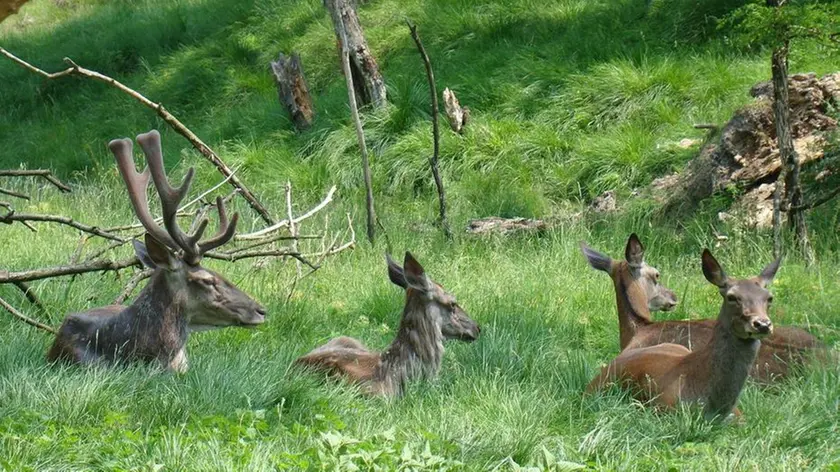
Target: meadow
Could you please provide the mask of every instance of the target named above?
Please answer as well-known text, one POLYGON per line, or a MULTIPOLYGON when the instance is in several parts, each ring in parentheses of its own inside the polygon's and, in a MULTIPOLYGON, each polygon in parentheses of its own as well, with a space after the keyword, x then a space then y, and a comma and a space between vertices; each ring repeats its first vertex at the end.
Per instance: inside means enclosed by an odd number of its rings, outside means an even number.
MULTIPOLYGON (((713 20, 740 2, 598 0, 370 1, 361 6, 362 20, 389 87, 389 107, 363 115, 370 146, 378 210, 396 256, 408 249, 483 327, 480 339, 472 344, 449 342, 439 379, 412 385, 400 401, 365 398, 352 388, 290 367, 295 358, 338 334, 355 336, 374 348, 384 348, 394 335, 405 295, 387 280, 382 239, 375 246, 364 242, 361 173, 330 21, 318 0, 143 0, 131 2, 35 0, 0 26, 0 46, 49 71, 60 70, 62 57, 115 77, 165 105, 222 155, 277 215, 284 213, 283 183, 294 182, 298 210, 316 203, 331 184, 340 186, 330 220, 352 213, 360 242, 299 283, 288 300, 293 263, 208 263, 268 307, 268 321, 258 329, 229 329, 193 334, 188 344, 191 368, 185 375, 166 374, 146 365, 83 369, 45 364, 49 335, 0 315, 0 467, 12 470, 516 470, 520 468, 618 470, 840 470, 840 368, 813 368, 768 389, 748 384, 739 403, 747 421, 740 425, 705 423, 697 407, 683 407, 673 414, 657 414, 618 392, 586 398, 582 389, 600 366, 619 351, 613 286, 605 275, 588 268, 578 248, 579 240, 618 258, 630 232, 637 232, 680 303, 665 319, 716 317, 721 295, 701 277, 700 250, 708 246, 733 276, 755 275, 771 258, 771 235, 715 219, 732 195, 717 196, 677 222, 657 220, 654 203, 629 198, 632 191, 683 165, 698 151, 673 145, 682 138, 705 138, 694 122, 722 123, 750 99, 746 92, 753 83, 770 78, 768 50, 733 47, 713 20), (419 57, 403 23, 406 16, 417 22, 441 89, 448 85, 474 113, 463 138, 443 130, 441 162, 457 239, 448 243, 435 225, 436 200, 427 160, 431 147, 427 88, 419 57), (296 134, 277 100, 267 64, 279 51, 300 51, 318 114, 313 130, 296 134), (492 215, 548 218, 554 228, 539 235, 473 237, 462 234, 467 219, 492 215), (575 217, 590 198, 611 189, 628 203, 620 214, 575 217)), ((220 176, 155 116, 118 92, 76 78, 46 83, 6 61, 0 66, 0 168, 52 168, 74 185, 67 196, 33 181, 1 182, 34 197, 14 204, 21 211, 64 214, 101 227, 134 220, 105 144, 111 139, 160 128, 168 164, 176 176, 197 165, 197 189, 215 184, 220 176)), ((830 203, 809 215, 818 263, 808 270, 796 256, 787 257, 773 285, 773 322, 806 327, 833 347, 840 341, 838 206, 830 203)), ((127 280, 108 272, 33 284, 49 311, 39 314, 12 288, 0 287, 0 296, 53 326, 67 313, 109 303, 127 280)), ((17 224, 0 226, 0 268, 14 270, 66 263, 77 245, 76 232, 41 224, 36 234, 17 224)), ((791 71, 840 71, 840 51, 827 45, 803 41, 792 47, 791 71)), ((242 202, 243 231, 260 226, 242 202)))

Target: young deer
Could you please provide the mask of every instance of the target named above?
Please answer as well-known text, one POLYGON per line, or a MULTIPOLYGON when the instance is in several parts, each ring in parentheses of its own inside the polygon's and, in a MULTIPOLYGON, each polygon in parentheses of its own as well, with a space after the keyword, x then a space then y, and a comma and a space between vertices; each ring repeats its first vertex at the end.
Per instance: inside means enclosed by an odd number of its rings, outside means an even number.
POLYGON ((338 337, 297 359, 294 363, 337 376, 344 376, 353 382, 361 385, 366 393, 393 397, 401 395, 406 383, 418 377, 434 378, 438 373, 444 352, 443 342, 444 338, 472 341, 478 338, 480 329, 477 323, 468 317, 457 303, 454 297, 426 276, 423 268, 410 253, 406 252, 403 269, 388 257, 389 276, 393 283, 406 289, 406 302, 397 335, 389 347, 382 353, 370 351, 358 340, 348 337, 338 337))
MULTIPOLYGON (((645 249, 635 234, 631 234, 626 245, 624 261, 615 260, 590 248, 582 243, 581 247, 591 266, 610 275, 614 284, 618 310, 620 333, 620 346, 622 350, 652 346, 665 342, 679 344, 690 349, 696 349, 709 343, 714 333, 717 321, 713 319, 668 321, 655 321, 651 319, 650 311, 668 311, 676 305, 674 293, 659 283, 659 271, 644 262, 645 249)), ((787 376, 792 366, 804 363, 812 353, 819 355, 826 348, 819 340, 804 330, 793 327, 778 327, 774 333, 763 340, 757 359, 750 372, 750 376, 760 382, 768 383, 774 379, 787 376)))
POLYGON ((668 408, 673 407, 678 402, 703 402, 706 419, 726 417, 731 413, 741 416, 735 406, 749 372, 758 354, 762 339, 773 333, 773 326, 767 314, 772 298, 766 287, 773 279, 780 264, 780 258, 765 267, 758 277, 742 280, 729 279, 707 248, 702 255, 703 273, 708 281, 719 288, 723 303, 710 341, 692 352, 682 345, 670 343, 624 350, 590 382, 586 391, 591 393, 611 383, 618 382, 631 388, 637 398, 668 408))
POLYGON ((81 364, 139 360, 149 362, 157 361, 166 369, 184 373, 188 367, 185 346, 190 328, 258 325, 264 322, 266 310, 250 297, 218 274, 202 267, 200 263, 203 254, 226 243, 233 237, 238 219, 238 213, 228 220, 222 199, 216 199, 220 222, 218 233, 210 239, 200 241, 209 219, 202 220, 193 234, 185 234, 178 225, 176 213, 191 184, 193 169, 189 169, 182 185, 177 188, 171 187, 165 175, 159 133, 154 130, 136 137, 149 163, 144 172, 137 174, 132 155, 132 142, 128 139, 113 140, 109 144, 127 188, 135 213, 146 231, 145 245, 134 240, 135 253, 144 266, 155 270, 149 282, 130 306, 125 307, 113 305, 68 315, 63 322, 47 357, 49 361, 61 360, 81 364), (150 176, 161 200, 164 228, 159 227, 150 213, 146 193, 150 176))

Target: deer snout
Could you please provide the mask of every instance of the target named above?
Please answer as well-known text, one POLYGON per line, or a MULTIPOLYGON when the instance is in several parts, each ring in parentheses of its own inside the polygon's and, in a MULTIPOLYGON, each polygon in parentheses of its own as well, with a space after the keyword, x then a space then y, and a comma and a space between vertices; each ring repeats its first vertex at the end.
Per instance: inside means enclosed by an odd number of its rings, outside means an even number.
POLYGON ((757 318, 752 321, 752 326, 755 333, 759 335, 764 336, 771 334, 773 330, 773 326, 771 320, 768 318, 757 318))

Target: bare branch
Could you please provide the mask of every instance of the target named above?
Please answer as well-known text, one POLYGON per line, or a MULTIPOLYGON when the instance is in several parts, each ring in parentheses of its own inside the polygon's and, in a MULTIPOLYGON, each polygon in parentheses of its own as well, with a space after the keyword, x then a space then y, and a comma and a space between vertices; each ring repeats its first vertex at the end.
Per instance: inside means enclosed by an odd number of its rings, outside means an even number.
POLYGON ((433 131, 433 154, 430 160, 430 165, 437 190, 439 199, 439 213, 440 223, 447 239, 451 240, 453 236, 447 218, 445 192, 439 169, 439 111, 436 86, 430 60, 417 32, 417 27, 407 20, 406 23, 409 28, 411 36, 415 42, 424 64, 429 84, 431 100, 433 131))
POLYGON ((123 242, 126 239, 96 227, 80 223, 69 217, 57 215, 28 214, 16 213, 12 210, 5 215, 0 216, 0 223, 11 224, 14 222, 51 222, 69 226, 84 232, 110 240, 123 242))
POLYGON ((43 304, 28 284, 24 282, 16 282, 12 284, 14 284, 17 288, 21 290, 28 301, 39 308, 39 309, 44 310, 44 306, 43 304))
POLYGON ((218 169, 221 174, 229 178, 232 185, 240 190, 243 196, 249 204, 268 225, 276 223, 268 211, 257 199, 254 195, 238 178, 233 175, 233 171, 222 161, 218 154, 214 151, 173 115, 163 108, 162 104, 153 102, 138 92, 112 78, 91 70, 83 68, 78 65, 69 58, 64 59, 71 67, 61 72, 50 74, 18 58, 3 48, 0 48, 0 53, 26 69, 38 74, 48 79, 55 79, 70 75, 76 75, 92 79, 109 85, 127 94, 142 104, 154 111, 179 134, 188 140, 193 146, 200 153, 218 169))
POLYGON ((297 252, 293 252, 288 248, 282 248, 280 249, 242 251, 233 253, 223 252, 209 252, 204 254, 205 258, 215 259, 230 262, 235 262, 242 259, 261 257, 292 257, 305 264, 313 269, 319 268, 307 260, 305 256, 297 252))
MULTIPOLYGON (((298 233, 298 228, 295 222, 292 210, 292 189, 291 182, 287 181, 285 188, 287 214, 290 228, 290 233, 292 237, 291 250, 294 252, 298 252, 298 243, 297 239, 298 233)), ((301 277, 302 273, 300 261, 296 261, 297 278, 301 277)), ((293 291, 295 286, 294 284, 292 289, 293 291)), ((289 297, 291 297, 291 293, 290 291, 289 297)))
POLYGON ((114 299, 113 304, 117 305, 121 305, 128 299, 139 284, 144 280, 150 277, 154 273, 154 269, 146 269, 133 275, 126 285, 123 291, 114 299))
POLYGON ((3 194, 26 200, 30 200, 30 196, 15 191, 2 188, 0 188, 0 194, 3 194))
POLYGON ((42 169, 37 169, 35 170, 0 170, 0 176, 10 176, 14 177, 27 176, 35 176, 42 177, 56 187, 62 192, 71 192, 71 188, 56 178, 51 171, 42 169))
POLYGON ((4 299, 0 298, 0 307, 4 308, 7 311, 15 317, 21 320, 30 325, 48 332, 54 335, 57 334, 57 330, 51 327, 26 316, 9 304, 4 299))
POLYGON ((139 266, 141 262, 135 257, 118 261, 104 260, 96 260, 79 264, 36 269, 18 272, 11 272, 0 269, 0 284, 20 282, 25 282, 61 276, 102 271, 117 271, 134 266, 139 266))
POLYGON ((811 202, 806 203, 796 206, 790 207, 786 206, 780 210, 785 212, 789 211, 797 211, 808 210, 813 209, 822 205, 830 201, 839 195, 840 195, 840 187, 837 187, 827 194, 811 202))
MULTIPOLYGON (((262 238, 266 235, 279 229, 284 228, 289 226, 289 220, 284 220, 261 230, 254 232, 235 236, 235 240, 250 240, 262 238)), ((294 223, 297 224, 310 217, 322 209, 331 202, 336 189, 334 184, 328 192, 324 200, 304 214, 294 219, 294 223)))

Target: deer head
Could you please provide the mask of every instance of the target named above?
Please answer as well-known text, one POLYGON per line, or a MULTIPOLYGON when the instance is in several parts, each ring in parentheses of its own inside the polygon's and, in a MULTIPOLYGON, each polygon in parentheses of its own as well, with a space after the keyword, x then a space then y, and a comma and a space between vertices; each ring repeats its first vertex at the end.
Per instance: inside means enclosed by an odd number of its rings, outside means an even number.
POLYGON ((647 264, 644 260, 645 249, 636 234, 632 233, 628 239, 625 250, 625 260, 621 261, 613 259, 589 247, 581 241, 581 250, 592 268, 606 272, 613 280, 617 287, 624 287, 629 297, 643 295, 646 299, 646 303, 650 311, 669 311, 675 308, 678 302, 674 292, 660 283, 660 272, 654 267, 647 264))
POLYGON ((187 234, 178 226, 177 217, 178 206, 187 194, 194 174, 194 169, 190 168, 180 187, 173 188, 167 180, 164 167, 159 132, 153 130, 136 138, 146 157, 147 167, 141 174, 137 172, 134 164, 132 141, 126 138, 110 141, 109 146, 116 159, 120 174, 126 185, 134 211, 146 231, 145 244, 134 241, 135 254, 145 266, 155 270, 153 277, 162 277, 170 291, 185 302, 190 328, 260 325, 265 319, 265 309, 249 296, 217 273, 201 266, 201 259, 204 254, 230 241, 234 235, 238 219, 238 213, 228 219, 222 199, 218 198, 216 204, 219 215, 219 228, 217 234, 206 240, 200 240, 210 221, 206 217, 202 220, 193 234, 187 234), (156 223, 150 211, 146 192, 151 177, 162 205, 163 228, 156 223))
POLYGON ((426 276, 422 267, 409 252, 405 252, 405 267, 412 269, 408 277, 405 269, 401 267, 386 253, 386 257, 389 278, 394 284, 406 290, 410 287, 423 293, 426 300, 438 306, 441 314, 440 323, 441 332, 446 339, 455 339, 470 342, 474 341, 479 337, 480 327, 477 322, 470 318, 457 302, 454 296, 448 292, 439 284, 426 276))
POLYGON ((702 267, 705 278, 719 289, 723 302, 719 319, 719 323, 728 324, 735 336, 742 339, 761 339, 773 333, 773 325, 767 314, 773 298, 766 288, 773 279, 781 263, 780 258, 766 266, 758 276, 748 279, 732 279, 727 276, 721 266, 708 249, 704 249, 702 256, 702 267))

